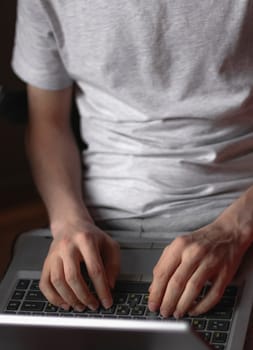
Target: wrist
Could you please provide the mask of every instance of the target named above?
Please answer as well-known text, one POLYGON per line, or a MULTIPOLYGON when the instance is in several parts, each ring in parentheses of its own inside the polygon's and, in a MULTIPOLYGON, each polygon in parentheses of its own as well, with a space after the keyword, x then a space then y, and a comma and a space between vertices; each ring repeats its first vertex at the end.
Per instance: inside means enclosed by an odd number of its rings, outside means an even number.
POLYGON ((75 207, 75 210, 72 206, 71 208, 66 208, 65 210, 59 211, 50 217, 50 227, 53 237, 55 237, 63 232, 67 230, 72 231, 73 229, 77 229, 82 227, 86 225, 94 224, 94 222, 87 209, 85 206, 75 207))
POLYGON ((215 222, 223 228, 226 232, 230 232, 236 236, 239 244, 245 246, 246 250, 253 242, 253 186, 248 190, 240 197, 234 202, 219 216, 215 222))

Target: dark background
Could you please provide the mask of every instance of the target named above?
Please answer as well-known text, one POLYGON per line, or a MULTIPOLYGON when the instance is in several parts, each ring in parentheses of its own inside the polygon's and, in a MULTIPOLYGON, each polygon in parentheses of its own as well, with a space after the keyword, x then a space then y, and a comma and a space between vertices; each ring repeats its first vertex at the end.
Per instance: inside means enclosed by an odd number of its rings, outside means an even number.
POLYGON ((47 218, 45 209, 34 186, 25 152, 24 140, 25 130, 24 114, 26 114, 26 110, 21 107, 26 104, 20 102, 15 96, 21 96, 24 100, 25 86, 12 72, 10 64, 15 30, 16 0, 0 0, 0 86, 3 86, 8 96, 14 96, 15 98, 9 102, 5 108, 1 108, 2 104, 0 106, 0 279, 6 267, 11 255, 12 243, 19 234, 30 229, 47 225, 47 218))
MULTIPOLYGON (((24 150, 24 135, 25 123, 18 122, 18 114, 22 112, 17 109, 17 122, 13 122, 7 114, 1 111, 0 120, 0 177, 0 210, 11 205, 17 204, 17 201, 22 201, 25 197, 29 197, 33 191, 31 177, 24 150)), ((15 23, 16 1, 10 0, 0 1, 0 42, 1 46, 0 51, 0 85, 4 87, 5 91, 9 93, 24 91, 24 86, 12 71, 10 66, 15 28, 15 23)))

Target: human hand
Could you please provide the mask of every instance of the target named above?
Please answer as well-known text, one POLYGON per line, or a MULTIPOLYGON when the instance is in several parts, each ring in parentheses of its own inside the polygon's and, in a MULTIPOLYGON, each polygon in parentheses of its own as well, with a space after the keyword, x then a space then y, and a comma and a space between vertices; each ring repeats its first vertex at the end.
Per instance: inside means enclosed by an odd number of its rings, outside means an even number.
POLYGON ((87 306, 93 310, 97 309, 99 304, 97 299, 89 290, 81 274, 80 268, 80 264, 83 260, 86 265, 87 271, 91 279, 99 299, 105 308, 109 308, 113 303, 110 289, 113 289, 119 270, 119 248, 118 243, 111 239, 107 234, 102 231, 92 223, 85 221, 81 221, 74 224, 66 225, 57 232, 54 232, 54 238, 52 242, 47 256, 44 263, 40 283, 40 288, 45 296, 52 304, 68 310, 71 305, 77 311, 83 311, 87 306))
POLYGON ((200 229, 190 234, 176 238, 172 243, 165 248, 160 258, 153 271, 153 279, 150 289, 150 293, 148 305, 151 311, 156 311, 160 308, 160 312, 163 317, 168 317, 173 314, 175 318, 180 318, 187 312, 191 315, 198 315, 206 312, 214 306, 221 298, 227 285, 232 279, 238 268, 242 258, 252 239, 250 235, 241 233, 234 227, 232 231, 225 215, 215 222, 200 229), (196 299, 207 281, 213 282, 211 288, 206 296, 197 304, 196 299))

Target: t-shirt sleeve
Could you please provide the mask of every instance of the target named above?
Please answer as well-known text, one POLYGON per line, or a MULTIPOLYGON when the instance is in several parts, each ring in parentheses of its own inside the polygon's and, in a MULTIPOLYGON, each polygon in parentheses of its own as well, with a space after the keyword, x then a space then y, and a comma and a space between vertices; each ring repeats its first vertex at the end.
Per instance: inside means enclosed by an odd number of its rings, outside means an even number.
POLYGON ((12 67, 14 71, 21 79, 27 83, 42 89, 55 90, 66 88, 72 84, 72 80, 65 68, 58 49, 57 44, 46 13, 43 8, 40 0, 19 0, 17 8, 16 31, 12 61, 12 67))

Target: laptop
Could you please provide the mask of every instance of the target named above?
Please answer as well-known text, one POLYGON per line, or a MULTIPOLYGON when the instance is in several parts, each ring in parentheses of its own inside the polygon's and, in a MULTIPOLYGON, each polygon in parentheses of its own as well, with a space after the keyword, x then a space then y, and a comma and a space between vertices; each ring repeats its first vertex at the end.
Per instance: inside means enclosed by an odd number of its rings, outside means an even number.
MULTIPOLYGON (((164 319, 157 313, 150 312, 147 307, 148 293, 148 288, 152 279, 152 270, 168 242, 158 242, 131 240, 120 240, 121 252, 121 272, 113 294, 114 306, 106 311, 102 307, 95 311, 87 310, 83 312, 66 311, 50 304, 41 293, 38 286, 42 266, 52 239, 49 229, 41 229, 22 234, 16 242, 11 263, 0 285, 0 348, 6 350, 30 350, 39 349, 83 350, 87 349, 104 350, 169 350, 206 350, 210 349, 231 350, 243 350, 246 335, 253 302, 253 252, 251 248, 247 253, 234 281, 228 286, 220 303, 207 313, 196 317, 185 317, 179 321, 172 318, 164 319)), ((206 285, 202 291, 200 297, 204 296, 210 286, 206 285)), ((87 283, 90 283, 84 266, 83 276, 87 283)))

